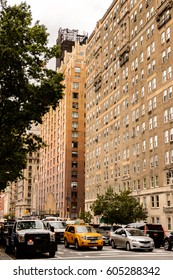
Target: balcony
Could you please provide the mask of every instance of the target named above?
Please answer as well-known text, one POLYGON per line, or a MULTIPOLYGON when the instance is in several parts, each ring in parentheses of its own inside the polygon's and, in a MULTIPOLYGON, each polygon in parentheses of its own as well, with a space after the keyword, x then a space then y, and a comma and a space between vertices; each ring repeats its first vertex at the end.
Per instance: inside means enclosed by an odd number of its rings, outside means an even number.
POLYGON ((159 22, 157 26, 158 29, 161 29, 163 25, 164 26, 170 19, 171 21, 171 14, 170 14, 165 17, 166 18, 160 21, 159 19, 159 22))
POLYGON ((171 0, 162 0, 160 5, 157 7, 156 12, 156 20, 158 21, 161 15, 166 11, 172 8, 173 4, 173 1, 171 0))
POLYGON ((169 206, 165 207, 163 207, 163 212, 167 214, 173 213, 173 207, 169 206))
POLYGON ((129 56, 126 52, 126 55, 122 56, 118 59, 120 59, 120 67, 121 67, 129 60, 129 56))

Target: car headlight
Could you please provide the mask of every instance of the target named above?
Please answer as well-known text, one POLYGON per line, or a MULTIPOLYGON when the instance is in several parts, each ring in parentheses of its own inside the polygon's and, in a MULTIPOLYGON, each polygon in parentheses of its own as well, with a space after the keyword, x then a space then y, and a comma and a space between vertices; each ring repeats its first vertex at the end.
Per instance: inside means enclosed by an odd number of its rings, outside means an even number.
POLYGON ((19 243, 24 242, 25 242, 25 235, 18 235, 18 242, 21 242, 19 243))
POLYGON ((132 239, 131 238, 131 242, 140 242, 138 240, 132 239))
POLYGON ((55 233, 53 231, 50 235, 50 241, 55 241, 55 233))
POLYGON ((82 241, 83 240, 87 240, 87 237, 85 236, 81 236, 82 241))

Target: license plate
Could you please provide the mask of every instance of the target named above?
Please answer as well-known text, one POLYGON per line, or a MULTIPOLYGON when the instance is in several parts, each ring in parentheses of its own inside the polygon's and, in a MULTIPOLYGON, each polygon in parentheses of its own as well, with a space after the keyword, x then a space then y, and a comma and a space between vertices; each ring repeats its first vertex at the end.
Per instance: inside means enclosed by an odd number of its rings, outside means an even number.
POLYGON ((91 239, 90 243, 98 243, 96 241, 92 240, 91 239))

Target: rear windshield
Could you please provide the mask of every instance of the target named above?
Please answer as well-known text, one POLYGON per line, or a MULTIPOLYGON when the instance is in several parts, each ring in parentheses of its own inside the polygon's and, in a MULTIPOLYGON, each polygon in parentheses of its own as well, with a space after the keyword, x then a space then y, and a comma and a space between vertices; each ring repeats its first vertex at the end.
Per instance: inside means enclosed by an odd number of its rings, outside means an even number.
POLYGON ((155 225, 151 224, 147 224, 147 229, 150 230, 159 230, 163 231, 162 225, 153 224, 155 225))

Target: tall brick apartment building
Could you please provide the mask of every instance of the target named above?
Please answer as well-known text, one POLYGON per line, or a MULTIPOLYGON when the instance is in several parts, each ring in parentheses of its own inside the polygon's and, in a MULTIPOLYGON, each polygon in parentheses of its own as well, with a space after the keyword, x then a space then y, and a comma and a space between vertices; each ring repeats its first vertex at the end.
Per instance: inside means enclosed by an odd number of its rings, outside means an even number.
POLYGON ((84 212, 84 202, 85 192, 84 188, 85 172, 84 162, 85 124, 85 83, 86 79, 85 64, 85 56, 86 50, 85 39, 82 43, 82 36, 78 35, 76 30, 60 30, 62 41, 59 42, 63 47, 63 56, 58 65, 57 71, 60 71, 64 76, 64 83, 65 87, 63 100, 59 100, 59 105, 55 110, 51 109, 49 113, 44 116, 43 124, 41 127, 41 136, 47 145, 47 147, 40 152, 40 166, 39 175, 38 198, 38 209, 40 214, 57 214, 61 217, 70 218, 77 218, 82 210, 84 212), (68 45, 70 49, 65 47, 68 45))
POLYGON ((173 230, 173 0, 114 0, 102 18, 97 24, 87 43, 86 58, 86 146, 85 172, 86 176, 85 185, 86 192, 85 201, 85 207, 86 211, 90 210, 90 206, 96 198, 98 193, 103 194, 110 185, 117 192, 122 191, 130 187, 133 195, 139 199, 147 213, 149 222, 162 223, 166 230, 173 230))

